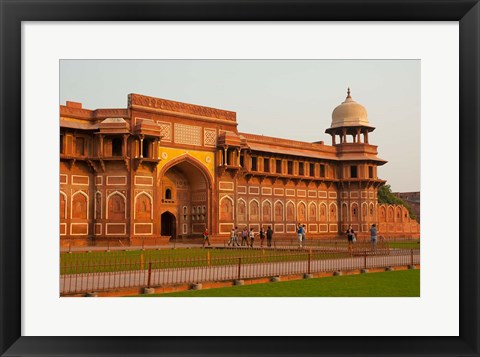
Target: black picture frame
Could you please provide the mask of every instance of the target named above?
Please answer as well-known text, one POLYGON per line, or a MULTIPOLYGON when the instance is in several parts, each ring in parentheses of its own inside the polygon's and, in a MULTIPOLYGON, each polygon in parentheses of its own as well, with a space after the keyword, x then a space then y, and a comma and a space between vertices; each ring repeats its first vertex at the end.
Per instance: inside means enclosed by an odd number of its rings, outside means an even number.
MULTIPOLYGON (((480 6, 477 0, 297 0, 232 0, 228 1, 214 0, 138 0, 111 1, 67 0, 62 1, 48 0, 0 0, 1 26, 0 46, 1 109, 0 132, 0 224, 1 234, 0 267, 1 302, 0 307, 0 353, 4 356, 136 355, 199 356, 329 355, 462 356, 479 356, 480 327, 479 310, 479 168, 479 66, 480 6), (460 41, 460 225, 460 337, 222 337, 21 337, 21 330, 21 199, 22 166, 21 161, 21 21, 84 21, 219 21, 459 21, 460 41)), ((438 321, 442 320, 442 312, 438 311, 438 321)))

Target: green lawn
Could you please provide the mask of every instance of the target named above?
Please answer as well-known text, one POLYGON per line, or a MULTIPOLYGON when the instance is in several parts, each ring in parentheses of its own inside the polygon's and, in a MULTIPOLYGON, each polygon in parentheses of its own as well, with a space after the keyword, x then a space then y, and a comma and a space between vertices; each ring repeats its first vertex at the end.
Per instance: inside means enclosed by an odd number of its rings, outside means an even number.
POLYGON ((139 295, 143 297, 420 297, 420 270, 406 270, 404 271, 397 271, 333 277, 320 278, 273 283, 268 283, 201 290, 195 291, 191 290, 177 293, 146 295, 139 295))

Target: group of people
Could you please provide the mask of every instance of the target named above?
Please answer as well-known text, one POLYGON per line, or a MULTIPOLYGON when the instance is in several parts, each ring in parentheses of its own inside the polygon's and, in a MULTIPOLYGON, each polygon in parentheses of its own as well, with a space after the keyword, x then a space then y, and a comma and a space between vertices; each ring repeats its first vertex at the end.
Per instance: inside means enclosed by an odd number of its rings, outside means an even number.
POLYGON ((256 233, 252 227, 249 231, 246 225, 240 232, 238 229, 238 227, 232 228, 230 234, 230 238, 228 242, 228 246, 232 245, 233 246, 240 246, 238 242, 240 236, 241 238, 241 246, 245 246, 249 246, 253 248, 255 239, 255 236, 259 236, 260 240, 260 246, 263 247, 264 245, 265 237, 267 240, 267 247, 271 247, 273 236, 273 231, 270 225, 265 231, 264 227, 261 227, 260 232, 256 233))
MULTIPOLYGON (((372 245, 372 248, 375 248, 377 243, 377 239, 378 231, 376 225, 377 224, 372 224, 370 228, 370 241, 372 245)), ((351 224, 349 226, 346 232, 348 243, 350 248, 352 244, 356 241, 356 236, 351 224)))
MULTIPOLYGON (((254 228, 250 228, 250 230, 246 226, 239 232, 238 227, 232 228, 230 234, 230 238, 228 242, 228 246, 249 246, 253 248, 254 244, 255 236, 259 235, 260 241, 260 246, 263 247, 265 238, 267 239, 267 247, 271 247, 271 243, 273 238, 273 231, 269 225, 266 230, 262 226, 259 233, 254 232, 254 228), (238 241, 241 236, 241 245, 238 241)), ((297 227, 297 236, 300 248, 306 244, 306 225, 299 223, 297 227)), ((370 240, 373 248, 376 248, 378 231, 375 224, 372 224, 370 228, 370 240)), ((354 232, 352 225, 349 225, 346 234, 350 250, 352 245, 356 240, 355 230, 354 232)), ((203 239, 203 248, 207 242, 209 246, 211 245, 209 239, 208 228, 202 233, 203 239)))

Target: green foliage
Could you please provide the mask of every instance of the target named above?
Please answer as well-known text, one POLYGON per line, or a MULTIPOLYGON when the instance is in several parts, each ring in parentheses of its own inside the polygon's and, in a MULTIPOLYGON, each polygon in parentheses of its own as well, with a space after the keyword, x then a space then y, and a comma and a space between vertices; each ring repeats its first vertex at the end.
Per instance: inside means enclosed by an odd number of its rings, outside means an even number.
POLYGON ((390 204, 401 205, 405 207, 406 207, 409 212, 409 215, 411 219, 415 219, 416 217, 412 208, 409 204, 400 198, 395 195, 392 191, 390 185, 384 185, 379 188, 378 193, 378 202, 381 204, 390 204))

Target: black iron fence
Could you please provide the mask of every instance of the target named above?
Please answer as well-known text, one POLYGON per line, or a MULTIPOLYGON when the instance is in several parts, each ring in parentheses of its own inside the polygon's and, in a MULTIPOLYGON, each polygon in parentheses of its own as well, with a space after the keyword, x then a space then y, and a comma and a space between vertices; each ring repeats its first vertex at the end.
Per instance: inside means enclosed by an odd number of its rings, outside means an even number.
POLYGON ((387 247, 375 246, 365 243, 352 246, 338 246, 332 249, 279 249, 270 251, 266 249, 251 250, 246 254, 239 249, 237 255, 213 257, 209 254, 205 257, 194 256, 185 258, 172 257, 145 259, 143 255, 116 259, 65 260, 61 263, 60 290, 61 294, 73 294, 104 291, 126 288, 135 288, 219 281, 237 280, 288 275, 381 268, 420 264, 420 249, 391 249, 387 247))

